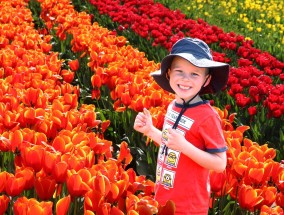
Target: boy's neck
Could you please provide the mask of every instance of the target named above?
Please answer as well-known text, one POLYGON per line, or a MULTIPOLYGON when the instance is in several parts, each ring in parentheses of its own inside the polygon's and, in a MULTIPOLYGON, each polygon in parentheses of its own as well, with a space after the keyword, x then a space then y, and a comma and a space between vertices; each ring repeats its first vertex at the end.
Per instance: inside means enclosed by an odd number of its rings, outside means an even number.
POLYGON ((199 95, 197 95, 191 102, 190 99, 191 98, 184 100, 183 99, 176 96, 176 103, 180 104, 184 104, 184 101, 186 104, 189 100, 190 101, 189 104, 193 104, 203 101, 199 95))

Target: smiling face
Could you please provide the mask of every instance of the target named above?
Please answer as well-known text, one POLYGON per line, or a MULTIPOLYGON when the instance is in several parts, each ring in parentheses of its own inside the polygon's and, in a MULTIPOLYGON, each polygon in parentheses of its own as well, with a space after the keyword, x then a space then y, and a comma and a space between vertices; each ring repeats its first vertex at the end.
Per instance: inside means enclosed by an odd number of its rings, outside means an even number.
MULTIPOLYGON (((203 68, 197 67, 192 64, 188 61, 183 58, 179 57, 175 57, 172 62, 171 66, 168 72, 169 76, 170 85, 171 87, 175 93, 177 102, 179 103, 183 103, 182 98, 186 101, 188 101, 198 93, 205 82, 204 86, 208 85, 209 81, 210 83, 210 76, 206 82, 206 79, 209 75, 206 68, 203 68)), ((202 99, 198 96, 190 103, 194 103, 202 99)))

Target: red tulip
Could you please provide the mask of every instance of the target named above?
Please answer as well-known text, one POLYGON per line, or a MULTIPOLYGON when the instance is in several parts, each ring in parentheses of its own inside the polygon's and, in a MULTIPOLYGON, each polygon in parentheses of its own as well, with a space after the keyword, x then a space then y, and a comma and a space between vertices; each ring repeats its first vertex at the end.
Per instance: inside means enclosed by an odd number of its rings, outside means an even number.
POLYGON ((217 193, 223 190, 225 184, 226 178, 226 173, 225 171, 220 173, 218 173, 214 171, 213 170, 210 174, 210 179, 211 191, 215 193, 217 193))

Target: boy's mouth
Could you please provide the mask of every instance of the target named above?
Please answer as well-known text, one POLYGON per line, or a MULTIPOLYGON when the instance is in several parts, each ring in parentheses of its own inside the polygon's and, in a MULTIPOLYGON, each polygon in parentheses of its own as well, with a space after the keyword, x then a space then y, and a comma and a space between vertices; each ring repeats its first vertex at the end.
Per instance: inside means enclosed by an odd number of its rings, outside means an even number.
POLYGON ((178 84, 178 87, 183 90, 188 90, 192 87, 188 86, 182 85, 178 84))

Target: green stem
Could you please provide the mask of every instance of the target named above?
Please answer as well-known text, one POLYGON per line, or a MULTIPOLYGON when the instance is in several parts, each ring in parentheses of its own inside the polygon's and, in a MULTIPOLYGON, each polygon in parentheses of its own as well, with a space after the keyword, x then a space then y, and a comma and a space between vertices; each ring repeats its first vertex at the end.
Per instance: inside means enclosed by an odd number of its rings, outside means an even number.
POLYGON ((79 214, 77 213, 78 207, 78 203, 77 198, 74 198, 74 213, 72 214, 79 214))

